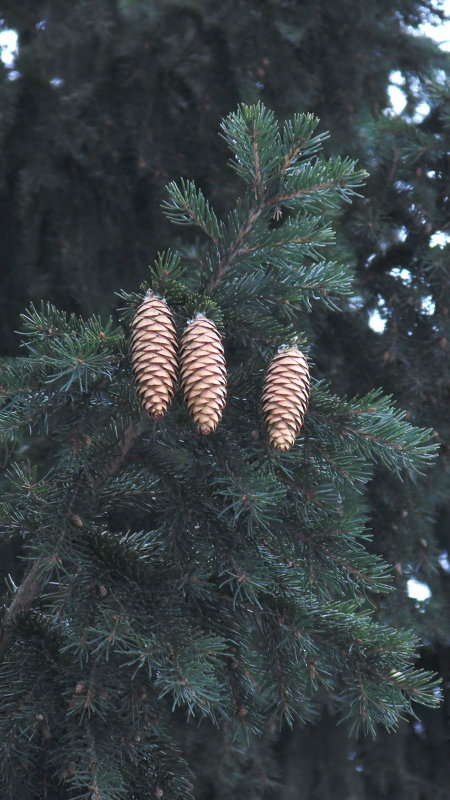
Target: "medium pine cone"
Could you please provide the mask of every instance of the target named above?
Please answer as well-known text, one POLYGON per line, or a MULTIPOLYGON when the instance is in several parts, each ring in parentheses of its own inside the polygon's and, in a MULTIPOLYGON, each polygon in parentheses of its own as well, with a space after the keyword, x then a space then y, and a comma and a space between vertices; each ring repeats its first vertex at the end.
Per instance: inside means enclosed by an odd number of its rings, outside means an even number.
POLYGON ((308 365, 304 356, 296 347, 290 347, 277 353, 271 361, 264 381, 262 399, 262 411, 267 428, 271 447, 282 452, 290 449, 301 429, 308 404, 310 385, 308 365))
POLYGON ((177 334, 172 314, 166 302, 149 291, 138 308, 132 323, 131 356, 133 370, 138 394, 143 407, 150 417, 159 418, 165 414, 173 398, 176 381, 177 359, 177 334))
POLYGON ((187 326, 182 334, 180 362, 181 374, 181 382, 185 401, 199 431, 205 435, 212 433, 216 428, 222 416, 222 412, 226 402, 226 368, 223 348, 220 335, 214 323, 208 319, 204 315, 198 314, 187 326))

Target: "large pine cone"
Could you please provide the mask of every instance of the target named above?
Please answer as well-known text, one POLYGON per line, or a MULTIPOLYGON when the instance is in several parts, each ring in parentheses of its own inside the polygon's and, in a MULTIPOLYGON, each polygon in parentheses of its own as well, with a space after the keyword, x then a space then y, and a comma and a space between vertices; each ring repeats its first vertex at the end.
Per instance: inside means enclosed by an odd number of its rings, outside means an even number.
POLYGON ((207 435, 215 430, 222 416, 222 412, 226 402, 226 367, 221 337, 214 323, 199 313, 187 326, 182 334, 180 362, 181 374, 181 383, 186 404, 200 433, 207 435))
POLYGON ((165 414, 173 398, 176 383, 177 361, 177 334, 172 314, 166 302, 149 291, 138 308, 132 323, 131 360, 138 394, 143 407, 151 418, 160 418, 165 414))
POLYGON ((262 411, 267 428, 270 443, 273 448, 280 451, 286 451, 291 448, 303 424, 305 414, 307 409, 310 389, 309 370, 305 357, 296 347, 290 347, 277 353, 270 363, 264 382, 262 398, 262 411))

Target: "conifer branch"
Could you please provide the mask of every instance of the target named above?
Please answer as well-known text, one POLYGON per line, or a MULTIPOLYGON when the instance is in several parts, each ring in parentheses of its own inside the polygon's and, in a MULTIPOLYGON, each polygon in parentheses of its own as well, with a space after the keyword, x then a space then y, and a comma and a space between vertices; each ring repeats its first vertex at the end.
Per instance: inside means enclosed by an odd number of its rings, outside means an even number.
MULTIPOLYGON (((38 558, 25 577, 9 607, 4 612, 0 634, 0 661, 3 657, 13 638, 13 625, 19 614, 28 611, 45 584, 49 574, 60 559, 59 552, 61 545, 64 540, 68 526, 72 521, 79 525, 79 521, 73 513, 73 508, 81 486, 82 474, 80 474, 76 484, 55 550, 51 555, 38 558)), ((119 470, 131 449, 145 428, 145 421, 142 417, 138 422, 130 424, 125 431, 119 445, 119 452, 115 459, 110 463, 107 470, 91 488, 94 492, 103 487, 119 470)))
POLYGON ((254 206, 250 211, 246 222, 241 227, 236 237, 227 250, 226 254, 219 264, 216 274, 211 279, 207 285, 207 292, 212 293, 219 285, 233 264, 235 260, 241 253, 242 244, 252 229, 255 223, 264 209, 264 204, 262 203, 254 206))
POLYGON ((298 189, 293 189, 290 191, 273 197, 266 200, 264 206, 268 208, 288 202, 293 199, 305 195, 315 193, 319 193, 334 186, 338 186, 343 183, 340 181, 329 180, 315 185, 298 189))
POLYGON ((181 180, 179 185, 174 181, 170 183, 166 187, 170 197, 169 201, 163 202, 162 207, 167 217, 174 222, 182 225, 193 224, 200 228, 212 241, 216 245, 218 245, 221 232, 221 227, 213 209, 205 198, 201 190, 197 188, 193 182, 181 180))
POLYGON ((259 201, 262 197, 264 188, 262 179, 261 168, 258 145, 257 138, 257 133, 256 129, 253 129, 251 135, 251 144, 253 156, 255 177, 255 196, 259 201))
MULTIPOLYGON (((273 248, 282 247, 288 245, 299 244, 303 244, 311 241, 311 236, 309 233, 308 235, 291 238, 281 239, 276 241, 270 242, 269 248, 273 248)), ((255 252, 260 251, 265 246, 260 244, 256 244, 251 246, 242 246, 239 251, 239 255, 246 255, 255 252)))
POLYGON ((131 423, 125 430, 119 446, 119 453, 109 465, 107 469, 95 483, 93 488, 95 492, 103 487, 108 481, 116 475, 126 458, 129 452, 146 427, 146 419, 143 415, 137 423, 131 423))
POLYGON ((11 626, 18 615, 30 608, 36 596, 41 589, 43 584, 43 572, 51 560, 51 559, 40 559, 36 561, 24 579, 9 607, 5 611, 2 621, 2 625, 0 633, 0 660, 2 659, 13 637, 11 626))

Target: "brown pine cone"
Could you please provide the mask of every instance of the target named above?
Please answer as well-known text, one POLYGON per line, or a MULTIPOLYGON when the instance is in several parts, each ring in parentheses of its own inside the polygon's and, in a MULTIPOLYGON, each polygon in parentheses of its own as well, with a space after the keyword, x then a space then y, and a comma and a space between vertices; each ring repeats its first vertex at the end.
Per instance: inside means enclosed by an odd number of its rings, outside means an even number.
POLYGON ((226 402, 226 367, 221 337, 214 323, 201 314, 197 314, 195 318, 189 322, 182 335, 180 360, 181 382, 185 401, 199 431, 205 435, 212 433, 216 428, 222 416, 222 412, 226 402))
POLYGON ((143 408, 153 418, 160 418, 166 413, 174 394, 177 370, 177 334, 172 314, 166 302, 161 298, 149 291, 138 308, 132 323, 131 355, 132 365, 137 391, 143 408))
POLYGON ((290 347, 277 353, 273 358, 270 364, 264 381, 262 399, 262 411, 267 428, 270 443, 273 448, 280 451, 286 451, 291 448, 303 424, 305 414, 307 409, 310 389, 309 370, 305 357, 296 347, 290 347))

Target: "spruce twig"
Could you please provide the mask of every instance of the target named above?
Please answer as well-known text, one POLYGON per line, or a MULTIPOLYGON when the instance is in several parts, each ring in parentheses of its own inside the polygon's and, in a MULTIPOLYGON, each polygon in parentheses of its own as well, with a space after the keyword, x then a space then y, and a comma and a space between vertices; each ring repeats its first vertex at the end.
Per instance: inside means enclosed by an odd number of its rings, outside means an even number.
POLYGON ((265 206, 262 201, 250 210, 246 223, 242 225, 235 239, 228 249, 224 257, 220 262, 215 276, 213 276, 207 285, 206 291, 212 294, 219 285, 233 264, 235 259, 241 252, 241 248, 246 238, 252 229, 255 223, 263 211, 265 206))

